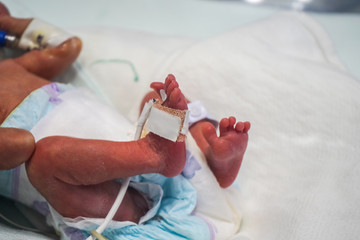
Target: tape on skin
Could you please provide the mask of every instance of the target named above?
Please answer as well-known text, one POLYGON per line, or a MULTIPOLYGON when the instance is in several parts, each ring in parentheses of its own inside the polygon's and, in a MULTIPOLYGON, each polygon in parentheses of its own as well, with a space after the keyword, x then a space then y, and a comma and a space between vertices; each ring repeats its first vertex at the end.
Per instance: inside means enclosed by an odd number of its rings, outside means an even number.
POLYGON ((167 98, 167 95, 165 91, 166 90, 161 89, 160 91, 160 95, 163 103, 167 98))
POLYGON ((146 129, 149 131, 174 142, 181 142, 185 141, 185 139, 188 129, 188 110, 181 110, 169 108, 161 105, 159 101, 156 101, 150 111, 146 125, 146 129))
POLYGON ((190 113, 189 116, 189 127, 190 127, 197 122, 205 119, 211 123, 212 123, 217 129, 219 122, 210 115, 204 106, 200 101, 194 101, 190 103, 188 103, 188 109, 190 113))
POLYGON ((27 50, 41 49, 55 47, 59 45, 74 36, 70 34, 57 27, 38 19, 33 19, 23 33, 19 41, 18 46, 20 49, 27 50))

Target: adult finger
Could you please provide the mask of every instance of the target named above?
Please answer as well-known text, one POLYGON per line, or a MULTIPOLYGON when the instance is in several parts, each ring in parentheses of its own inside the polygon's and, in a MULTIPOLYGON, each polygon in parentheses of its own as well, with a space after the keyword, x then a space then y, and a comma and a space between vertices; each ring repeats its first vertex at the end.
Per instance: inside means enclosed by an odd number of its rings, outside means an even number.
POLYGON ((33 152, 35 148, 35 142, 34 138, 31 133, 27 131, 22 129, 10 128, 0 128, 0 170, 10 169, 16 167, 25 162, 29 159, 33 152))
MULTIPOLYGON (((80 52, 82 47, 82 43, 80 39, 76 37, 72 37, 74 38, 69 39, 55 48, 50 48, 42 50, 34 50, 26 53, 14 60, 19 64, 22 65, 25 69, 34 74, 38 76, 43 78, 50 79, 54 77, 62 72, 66 69, 75 61, 78 56, 80 52)), ((32 20, 33 19, 24 19, 16 18, 9 16, 7 11, 4 5, 0 5, 0 30, 13 34, 20 37, 27 27, 32 20), (5 12, 1 15, 1 11, 5 12)))
POLYGON ((17 36, 21 36, 23 32, 24 32, 26 28, 32 20, 31 18, 27 19, 15 18, 10 16, 8 11, 7 10, 4 5, 0 5, 0 30, 2 30, 8 33, 10 33, 17 36))
POLYGON ((6 6, 2 3, 0 1, 0 16, 6 15, 10 15, 10 13, 6 6))
POLYGON ((23 67, 30 72, 38 76, 46 79, 50 79, 56 76, 65 70, 75 61, 78 56, 80 52, 82 47, 82 43, 80 39, 76 37, 72 37, 74 38, 69 39, 55 48, 50 48, 42 50, 35 50, 28 52, 14 60, 23 67))

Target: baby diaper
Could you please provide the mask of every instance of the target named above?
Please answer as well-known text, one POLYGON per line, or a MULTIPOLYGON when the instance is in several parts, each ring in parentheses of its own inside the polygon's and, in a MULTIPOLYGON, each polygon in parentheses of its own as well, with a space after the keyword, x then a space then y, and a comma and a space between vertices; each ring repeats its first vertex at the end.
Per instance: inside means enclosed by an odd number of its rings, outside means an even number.
MULTIPOLYGON (((19 105, 3 123, 1 127, 14 127, 21 128, 31 131, 37 141, 42 138, 53 135, 63 135, 83 138, 122 141, 132 140, 135 130, 134 125, 110 106, 98 100, 97 96, 85 89, 76 89, 71 86, 57 83, 52 83, 33 92, 19 105)), ((167 178, 156 173, 132 177, 130 186, 149 198, 151 203, 150 209, 141 219, 139 223, 112 221, 103 234, 107 238, 114 239, 212 239, 207 222, 194 213, 197 202, 197 196, 196 191, 190 182, 182 175, 172 178, 167 178)), ((63 239, 86 239, 89 235, 91 230, 95 229, 104 220, 92 218, 78 217, 74 219, 63 217, 53 209, 29 182, 24 165, 8 171, 0 171, 0 181, 1 194, 30 206, 46 216, 47 222, 54 227, 63 239)))
MULTIPOLYGON (((5 120, 1 125, 1 127, 12 127, 24 129, 29 131, 37 124, 39 120, 49 112, 57 105, 61 102, 59 95, 64 92, 73 88, 72 85, 52 83, 53 84, 46 85, 34 91, 24 99, 22 103, 16 108, 13 111, 5 120)), ((27 205, 31 205, 31 203, 26 201, 27 197, 25 196, 20 197, 21 191, 19 192, 20 185, 24 184, 29 186, 23 188, 30 189, 32 190, 24 195, 36 193, 37 192, 28 181, 26 176, 24 181, 24 179, 20 177, 26 175, 24 165, 23 165, 11 170, 0 171, 0 194, 6 197, 18 200, 22 197, 27 205)))

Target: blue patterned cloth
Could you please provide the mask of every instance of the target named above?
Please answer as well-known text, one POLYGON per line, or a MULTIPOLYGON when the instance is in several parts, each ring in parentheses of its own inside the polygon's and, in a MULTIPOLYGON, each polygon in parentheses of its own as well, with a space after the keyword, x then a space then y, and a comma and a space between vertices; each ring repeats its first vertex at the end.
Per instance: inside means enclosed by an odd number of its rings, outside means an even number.
MULTIPOLYGON (((131 186, 151 199, 152 205, 145 216, 145 220, 140 222, 140 224, 126 223, 121 227, 113 228, 109 227, 104 231, 103 235, 108 238, 113 240, 122 239, 191 239, 206 240, 211 238, 208 225, 200 218, 193 215, 197 200, 195 189, 185 177, 191 178, 198 167, 193 161, 187 163, 188 172, 170 179, 158 174, 148 174, 132 177, 131 182, 131 186)), ((39 120, 61 103, 61 93, 73 88, 71 85, 52 83, 34 91, 11 113, 0 127, 13 127, 25 129, 30 131, 37 123, 39 120)), ((61 239, 82 240, 87 238, 92 230, 97 228, 97 224, 83 228, 80 226, 76 227, 67 225, 61 216, 54 215, 54 212, 49 210, 48 202, 42 202, 34 199, 32 206, 53 221, 54 226, 61 234, 61 239)), ((10 198, 15 199, 21 202, 18 196, 19 180, 20 169, 18 168, 6 171, 0 171, 0 194, 10 198)))

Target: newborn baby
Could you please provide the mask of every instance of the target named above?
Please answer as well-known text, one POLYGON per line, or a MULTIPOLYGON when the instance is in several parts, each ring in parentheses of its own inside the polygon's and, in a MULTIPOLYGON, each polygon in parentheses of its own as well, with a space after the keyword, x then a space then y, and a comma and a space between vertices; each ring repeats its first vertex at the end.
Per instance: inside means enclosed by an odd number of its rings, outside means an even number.
MULTIPOLYGON (((158 136, 151 132, 145 137, 137 141, 122 142, 76 138, 61 136, 52 136, 44 138, 37 142, 35 152, 27 163, 26 169, 29 179, 32 184, 58 213, 66 217, 74 218, 78 216, 93 218, 101 218, 106 216, 120 187, 120 183, 111 180, 149 173, 159 173, 167 177, 172 177, 181 173, 184 168, 186 157, 185 142, 173 142, 158 136)), ((214 125, 205 119, 192 125, 190 131, 197 144, 204 154, 213 173, 221 186, 226 187, 232 184, 238 172, 247 144, 247 132, 250 127, 249 123, 236 122, 235 118, 231 117, 222 119, 219 125, 221 136, 217 136, 214 125)), ((143 191, 141 193, 130 187, 115 217, 119 221, 130 221, 138 223, 150 208, 143 191)), ((187 102, 180 90, 174 76, 169 75, 164 83, 155 83, 151 85, 155 91, 145 96, 144 102, 153 97, 160 99, 159 92, 163 88, 168 96, 163 105, 175 109, 187 109, 187 102)), ((75 90, 61 84, 43 85, 40 90, 55 88, 58 93, 75 90)), ((4 127, 13 118, 24 103, 23 101, 3 123, 4 127)), ((57 101, 49 97, 49 105, 57 101)), ((39 89, 29 96, 34 96, 39 89)))
MULTIPOLYGON (((134 228, 141 229, 137 234, 143 239, 147 236, 151 239, 169 238, 166 234, 181 234, 188 238, 199 237, 202 228, 207 228, 201 219, 197 219, 193 213, 196 203, 196 196, 194 189, 185 178, 180 175, 186 163, 187 152, 185 142, 173 142, 150 132, 143 138, 136 141, 128 141, 76 138, 80 136, 53 136, 44 130, 37 130, 55 127, 48 122, 56 121, 56 116, 49 120, 55 113, 59 113, 66 119, 75 119, 73 115, 62 114, 70 100, 81 109, 88 110, 86 118, 97 118, 96 105, 101 110, 94 97, 77 90, 70 85, 52 83, 44 78, 53 68, 47 69, 47 73, 38 75, 41 71, 36 69, 34 63, 50 52, 51 57, 67 56, 61 50, 70 45, 79 44, 77 39, 70 39, 57 49, 38 51, 19 59, 2 61, 0 66, 3 76, 10 73, 11 78, 5 77, 0 78, 0 117, 1 127, 9 127, 22 128, 33 132, 35 136, 42 135, 37 142, 35 151, 26 163, 26 170, 23 166, 12 170, 0 171, 2 194, 31 206, 47 216, 50 223, 66 237, 78 236, 95 228, 101 218, 105 217, 111 207, 121 185, 117 179, 134 176, 130 187, 114 219, 123 223, 114 226, 107 234, 112 237, 130 232, 134 237, 134 228), (34 73, 27 79, 23 73, 30 70, 34 73), (171 229, 171 225, 178 225, 178 230, 171 229), (178 208, 187 204, 186 210, 178 208), (95 103, 91 107, 88 103, 95 103)), ((250 125, 248 122, 237 122, 234 117, 221 119, 219 124, 220 136, 217 135, 215 126, 205 118, 190 125, 190 133, 204 156, 210 169, 221 187, 228 187, 233 183, 239 170, 247 144, 250 125)), ((142 105, 150 99, 155 98, 161 100, 160 91, 164 90, 167 96, 162 105, 169 108, 183 110, 188 109, 188 102, 180 90, 174 75, 168 75, 164 83, 157 82, 150 84, 154 91, 145 96, 142 105)), ((76 52, 58 64, 60 68, 53 71, 58 73, 70 64, 78 54, 79 46, 76 52)), ((115 127, 126 132, 130 125, 122 120, 115 127)), ((77 124, 65 126, 71 131, 77 128, 77 124)), ((101 116, 111 118, 114 110, 108 109, 109 116, 101 116)), ((101 130, 102 126, 91 126, 101 130)))

